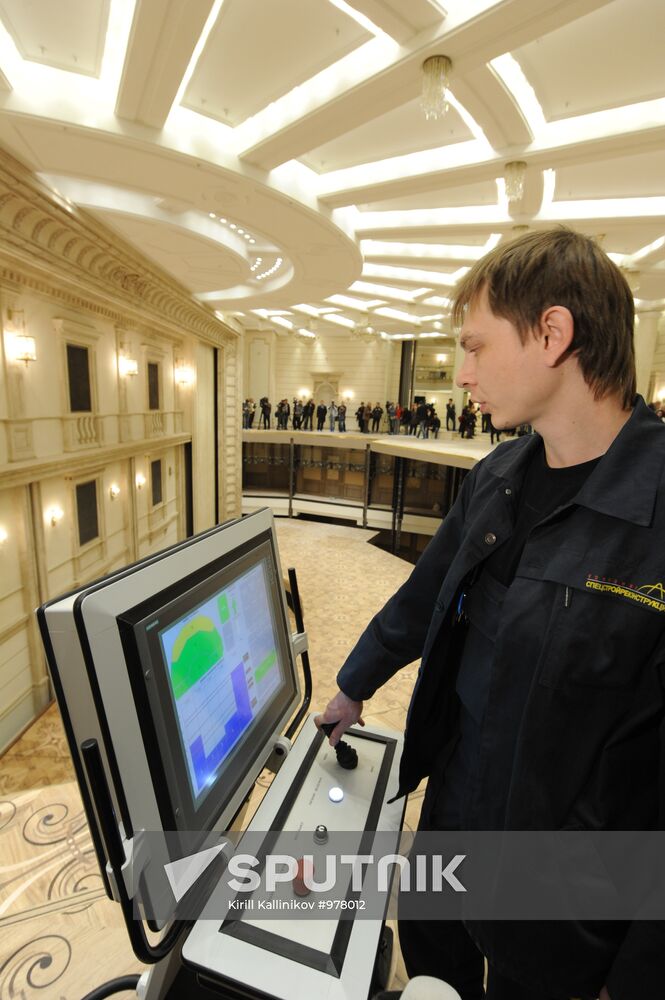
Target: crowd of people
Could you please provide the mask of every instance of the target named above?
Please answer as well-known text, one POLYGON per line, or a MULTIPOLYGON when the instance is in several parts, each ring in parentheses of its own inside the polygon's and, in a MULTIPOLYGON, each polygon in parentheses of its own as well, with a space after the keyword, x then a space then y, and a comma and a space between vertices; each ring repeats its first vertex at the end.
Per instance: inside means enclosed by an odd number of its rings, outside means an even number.
MULTIPOLYGON (((244 429, 254 429, 257 410, 259 414, 258 429, 270 429, 287 430, 290 422, 292 430, 313 430, 316 415, 316 431, 346 432, 347 407, 345 402, 326 402, 321 400, 317 405, 312 397, 307 402, 294 397, 290 404, 287 398, 281 399, 274 408, 267 397, 261 397, 258 406, 252 398, 244 399, 242 411, 244 429)), ((442 422, 434 405, 418 398, 410 407, 391 401, 381 404, 361 401, 354 413, 358 429, 360 433, 387 433, 391 435, 402 434, 421 438, 438 437, 442 422)), ((463 439, 475 438, 479 415, 481 432, 490 434, 492 444, 501 440, 501 434, 522 436, 532 430, 527 424, 513 429, 497 431, 492 424, 490 412, 481 413, 480 407, 471 402, 467 403, 458 416, 453 398, 446 403, 446 430, 458 433, 463 439)))

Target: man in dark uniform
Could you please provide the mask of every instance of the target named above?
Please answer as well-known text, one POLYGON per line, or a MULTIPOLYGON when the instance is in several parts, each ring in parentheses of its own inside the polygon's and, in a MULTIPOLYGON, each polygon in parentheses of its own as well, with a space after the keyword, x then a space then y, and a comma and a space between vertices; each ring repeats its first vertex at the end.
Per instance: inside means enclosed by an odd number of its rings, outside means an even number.
MULTIPOLYGON (((423 658, 409 709, 398 795, 407 794, 428 776, 420 830, 661 830, 665 821, 662 769, 665 752, 665 435, 662 423, 635 394, 634 301, 622 273, 591 239, 562 228, 527 234, 494 250, 471 268, 456 290, 452 313, 466 357, 457 379, 499 429, 530 423, 536 433, 504 442, 469 472, 454 505, 408 579, 370 623, 338 674, 339 690, 319 720, 338 723, 331 735, 332 744, 361 717, 363 703, 402 666, 423 658)), ((555 921, 549 923, 400 921, 400 940, 408 975, 429 974, 451 983, 465 1000, 484 998, 483 953, 488 959, 487 996, 495 1000, 654 1000, 662 995, 665 921, 555 921)))
POLYGON ((260 401, 261 417, 260 425, 261 429, 270 429, 270 420, 272 405, 267 397, 262 397, 260 401))

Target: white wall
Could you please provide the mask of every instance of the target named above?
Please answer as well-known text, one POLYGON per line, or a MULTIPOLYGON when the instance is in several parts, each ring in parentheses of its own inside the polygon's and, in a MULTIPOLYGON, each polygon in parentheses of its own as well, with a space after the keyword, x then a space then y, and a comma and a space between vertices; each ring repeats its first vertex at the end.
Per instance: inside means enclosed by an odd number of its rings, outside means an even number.
POLYGON ((83 290, 78 309, 21 286, 0 289, 2 328, 0 362, 0 531, 7 536, 0 544, 0 753, 51 699, 44 657, 32 610, 40 604, 141 557, 160 550, 184 537, 185 523, 182 448, 193 434, 193 471, 196 528, 214 524, 214 437, 213 348, 195 339, 113 322, 91 302, 87 310, 83 290), (66 356, 67 342, 88 347, 93 405, 90 414, 70 413, 66 356), (97 484, 98 536, 81 546, 77 529, 76 486, 91 480, 97 484), (35 339, 37 360, 26 365, 13 360, 13 342, 18 331, 17 313, 23 315, 25 333, 35 339), (148 408, 147 362, 157 362, 160 369, 160 408, 148 408), (159 458, 162 464, 162 501, 152 504, 151 463, 159 458), (118 375, 119 352, 138 360, 137 376, 118 375), (176 364, 190 364, 195 384, 178 385, 175 375, 176 364), (62 518, 52 525, 48 511, 53 507, 62 511, 62 518), (143 475, 146 484, 137 489, 136 476, 143 475), (112 499, 110 486, 119 487, 119 494, 112 499))
POLYGON ((276 373, 275 369, 276 359, 275 344, 278 336, 272 331, 249 331, 245 334, 244 345, 244 361, 243 398, 252 398, 257 405, 262 397, 267 396, 271 401, 275 399, 276 391, 276 373))
POLYGON ((346 392, 352 392, 351 406, 362 401, 380 402, 383 407, 387 399, 396 399, 399 380, 399 344, 378 339, 369 343, 344 335, 318 333, 316 340, 308 341, 298 336, 276 337, 275 354, 275 394, 272 401, 285 397, 290 400, 305 390, 313 392, 315 383, 327 376, 338 387, 340 395, 346 392))

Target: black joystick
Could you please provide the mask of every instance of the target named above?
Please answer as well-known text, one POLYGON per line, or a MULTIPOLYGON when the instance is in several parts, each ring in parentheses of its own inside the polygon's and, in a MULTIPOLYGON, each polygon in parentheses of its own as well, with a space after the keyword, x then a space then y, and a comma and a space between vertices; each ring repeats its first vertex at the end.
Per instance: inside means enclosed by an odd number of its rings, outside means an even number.
MULTIPOLYGON (((356 769, 358 762, 358 756, 356 750, 346 742, 340 740, 334 748, 336 753, 338 764, 345 769, 356 769)), ((320 728, 328 738, 338 723, 333 721, 333 723, 321 724, 320 728)))

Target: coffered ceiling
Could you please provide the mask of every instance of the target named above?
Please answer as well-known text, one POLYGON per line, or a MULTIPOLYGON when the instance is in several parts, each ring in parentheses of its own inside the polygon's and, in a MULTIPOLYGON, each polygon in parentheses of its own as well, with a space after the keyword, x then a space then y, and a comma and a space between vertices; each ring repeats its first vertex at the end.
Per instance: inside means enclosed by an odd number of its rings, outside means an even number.
POLYGON ((374 0, 112 0, 0 0, 0 143, 31 166, 73 208, 93 212, 234 327, 273 326, 281 336, 299 336, 299 330, 378 337, 448 333, 448 301, 454 281, 486 250, 520 230, 564 223, 591 235, 627 270, 640 311, 665 311, 665 5, 659 0, 446 0, 374 0), (420 106, 423 59, 441 53, 452 59, 448 115, 427 121, 420 106), (505 164, 514 159, 527 163, 524 196, 509 203, 504 186, 505 164))

